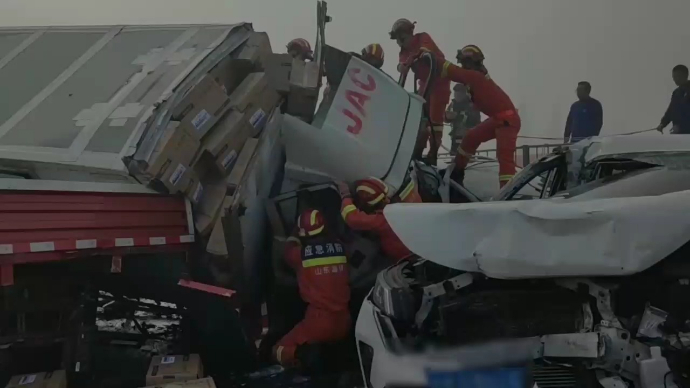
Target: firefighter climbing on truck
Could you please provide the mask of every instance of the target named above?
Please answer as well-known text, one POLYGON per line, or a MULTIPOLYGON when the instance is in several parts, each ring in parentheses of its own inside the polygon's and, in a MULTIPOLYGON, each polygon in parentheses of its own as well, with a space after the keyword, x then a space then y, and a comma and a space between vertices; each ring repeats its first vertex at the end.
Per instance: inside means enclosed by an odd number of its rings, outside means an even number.
POLYGON ((313 60, 313 52, 311 46, 307 40, 302 38, 295 38, 286 45, 287 51, 293 58, 298 59, 304 61, 309 60, 313 60))
POLYGON ((392 229, 382 211, 390 201, 388 197, 388 187, 386 183, 376 178, 368 178, 355 182, 357 206, 353 200, 348 184, 344 182, 336 182, 341 195, 341 215, 347 225, 354 230, 372 232, 380 238, 381 247, 385 255, 397 262, 412 255, 412 253, 402 242, 392 229))
POLYGON ((296 231, 287 240, 284 255, 287 262, 296 272, 300 296, 308 305, 303 319, 273 347, 274 358, 285 367, 308 367, 306 360, 314 358, 311 349, 320 344, 334 343, 347 337, 351 326, 351 318, 349 308, 350 295, 347 254, 342 242, 332 235, 325 223, 322 213, 315 209, 307 209, 300 213, 296 225, 296 231))
POLYGON ((458 56, 458 60, 463 66, 459 67, 448 61, 442 64, 441 77, 451 81, 463 84, 468 88, 474 106, 489 118, 469 130, 462 140, 455 157, 455 167, 451 175, 453 179, 462 185, 464 177, 464 170, 481 143, 496 139, 497 147, 497 157, 499 164, 499 183, 502 188, 515 174, 516 170, 515 157, 516 141, 521 125, 521 121, 517 111, 510 97, 491 79, 486 68, 483 63, 484 57, 482 52, 477 46, 471 45, 462 49, 458 56))
POLYGON ((407 19, 398 19, 393 25, 389 34, 391 39, 395 40, 400 47, 398 71, 404 73, 411 69, 419 81, 419 87, 420 95, 428 95, 427 108, 429 121, 425 129, 419 132, 412 158, 421 159, 428 140, 430 147, 427 157, 427 162, 432 165, 436 165, 439 150, 442 141, 444 116, 446 107, 450 99, 450 81, 435 75, 430 76, 431 69, 429 64, 419 61, 413 61, 423 52, 429 52, 433 54, 437 63, 441 64, 445 62, 445 56, 428 34, 424 32, 414 34, 415 24, 407 19), (430 88, 427 94, 426 88, 430 88))

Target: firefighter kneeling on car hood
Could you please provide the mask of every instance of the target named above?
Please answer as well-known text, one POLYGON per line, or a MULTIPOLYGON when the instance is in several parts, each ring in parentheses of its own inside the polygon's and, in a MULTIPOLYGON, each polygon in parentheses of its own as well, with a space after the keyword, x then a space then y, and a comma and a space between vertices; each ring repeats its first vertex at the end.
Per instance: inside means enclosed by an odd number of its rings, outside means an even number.
POLYGON ((383 210, 390 201, 388 197, 388 187, 385 182, 373 177, 355 182, 357 201, 363 210, 357 207, 353 201, 348 184, 344 182, 337 182, 342 201, 341 206, 341 215, 348 226, 354 230, 372 232, 380 238, 381 247, 385 255, 397 262, 411 256, 412 252, 407 248, 393 230, 383 214, 383 210))
POLYGON ((309 361, 304 361, 313 357, 310 345, 334 343, 346 338, 351 327, 351 318, 349 310, 350 291, 347 254, 341 241, 331 235, 325 224, 324 218, 320 211, 313 209, 307 209, 301 213, 297 221, 297 233, 288 238, 285 250, 285 260, 295 270, 301 298, 308 304, 304 319, 300 322, 274 346, 274 357, 284 367, 308 367, 309 361))

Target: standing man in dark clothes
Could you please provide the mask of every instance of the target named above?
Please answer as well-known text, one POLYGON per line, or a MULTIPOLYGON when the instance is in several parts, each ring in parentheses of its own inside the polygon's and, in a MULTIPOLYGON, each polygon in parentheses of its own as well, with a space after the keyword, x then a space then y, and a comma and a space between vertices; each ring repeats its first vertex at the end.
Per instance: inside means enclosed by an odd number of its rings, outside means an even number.
POLYGON ((675 83, 678 87, 673 91, 670 103, 657 129, 661 132, 669 123, 673 123, 671 134, 690 134, 690 86, 688 66, 682 65, 676 65, 672 71, 672 76, 675 83))
POLYGON ((576 91, 578 101, 572 104, 565 127, 564 138, 565 143, 573 143, 586 138, 599 135, 603 124, 603 109, 601 103, 590 96, 591 90, 591 86, 589 82, 583 81, 578 83, 576 91))
POLYGON ((446 111, 446 122, 452 125, 450 133, 451 142, 450 155, 455 156, 462 139, 467 132, 472 128, 478 125, 481 121, 480 112, 474 108, 466 87, 462 84, 456 84, 453 89, 454 91, 454 96, 446 111))

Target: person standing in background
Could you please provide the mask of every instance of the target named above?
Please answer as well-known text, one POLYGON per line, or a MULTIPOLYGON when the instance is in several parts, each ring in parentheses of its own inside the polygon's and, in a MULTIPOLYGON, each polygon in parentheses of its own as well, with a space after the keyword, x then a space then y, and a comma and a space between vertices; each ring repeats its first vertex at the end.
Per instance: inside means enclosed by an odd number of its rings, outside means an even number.
POLYGON ((466 86, 462 84, 456 84, 453 89, 454 93, 453 99, 448 106, 446 113, 446 122, 451 124, 451 130, 449 134, 451 139, 450 155, 455 156, 461 141, 465 134, 472 128, 478 125, 481 121, 481 116, 479 111, 474 108, 466 86))
POLYGON ((590 96, 591 90, 591 86, 589 82, 583 81, 578 83, 576 91, 578 101, 572 104, 565 126, 564 139, 565 143, 573 143, 589 137, 596 136, 600 134, 603 123, 603 108, 601 103, 590 96))
POLYGON ((671 101, 657 129, 659 132, 663 132, 663 130, 669 123, 673 123, 671 134, 690 134, 690 86, 688 66, 682 65, 678 65, 673 68, 672 73, 673 80, 677 87, 672 94, 671 101))

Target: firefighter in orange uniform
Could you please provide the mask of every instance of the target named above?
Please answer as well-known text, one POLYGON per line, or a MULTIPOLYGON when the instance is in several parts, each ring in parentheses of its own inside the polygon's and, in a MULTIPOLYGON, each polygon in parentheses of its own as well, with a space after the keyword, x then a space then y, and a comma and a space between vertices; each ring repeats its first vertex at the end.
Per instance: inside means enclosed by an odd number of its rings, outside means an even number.
POLYGON ((483 64, 484 55, 477 46, 465 46, 458 55, 462 68, 447 61, 443 64, 441 76, 451 81, 464 84, 468 89, 475 107, 489 117, 471 130, 464 136, 455 159, 455 169, 450 177, 461 184, 464 178, 464 170, 470 159, 474 155, 480 144, 496 138, 497 146, 497 156, 499 163, 499 183, 502 188, 516 173, 515 155, 516 143, 518 134, 521 127, 521 120, 512 101, 506 93, 492 80, 483 64))
POLYGON ((363 231, 369 231, 379 236, 383 252, 396 262, 413 255, 411 251, 406 247, 394 232, 383 214, 383 209, 389 202, 387 185, 382 181, 376 178, 369 178, 355 182, 357 196, 360 203, 366 208, 367 212, 361 210, 354 204, 349 187, 346 183, 342 182, 337 183, 342 198, 341 209, 341 215, 348 226, 354 230, 363 231))
MULTIPOLYGON (((427 104, 430 122, 427 131, 421 131, 418 137, 413 157, 420 160, 428 139, 430 144, 430 149, 428 153, 428 160, 429 164, 435 165, 437 161, 438 151, 441 145, 443 134, 443 126, 445 110, 450 100, 450 80, 442 79, 435 74, 431 74, 430 85, 425 85, 429 77, 430 67, 426 62, 416 62, 411 68, 419 82, 420 95, 424 95, 426 88, 431 87, 427 104), (430 139, 430 133, 434 134, 430 139)), ((394 23, 390 32, 390 37, 395 40, 401 48, 398 69, 401 73, 406 72, 411 65, 413 60, 418 57, 421 52, 431 52, 434 56, 439 67, 445 62, 445 56, 428 34, 423 32, 414 34, 415 24, 407 19, 399 19, 394 23)))
POLYGON ((305 349, 307 345, 337 342, 348 335, 351 325, 349 306, 350 294, 347 256, 343 245, 338 239, 331 237, 326 229, 323 217, 319 210, 309 209, 302 212, 297 221, 298 237, 293 235, 288 239, 285 249, 285 260, 296 271, 300 295, 308 305, 304 319, 298 324, 274 346, 274 354, 277 361, 287 367, 299 366, 301 357, 300 350, 305 349))
POLYGON ((309 43, 306 39, 301 38, 297 38, 290 41, 286 46, 289 54, 294 58, 304 61, 309 60, 313 60, 313 52, 309 43))

